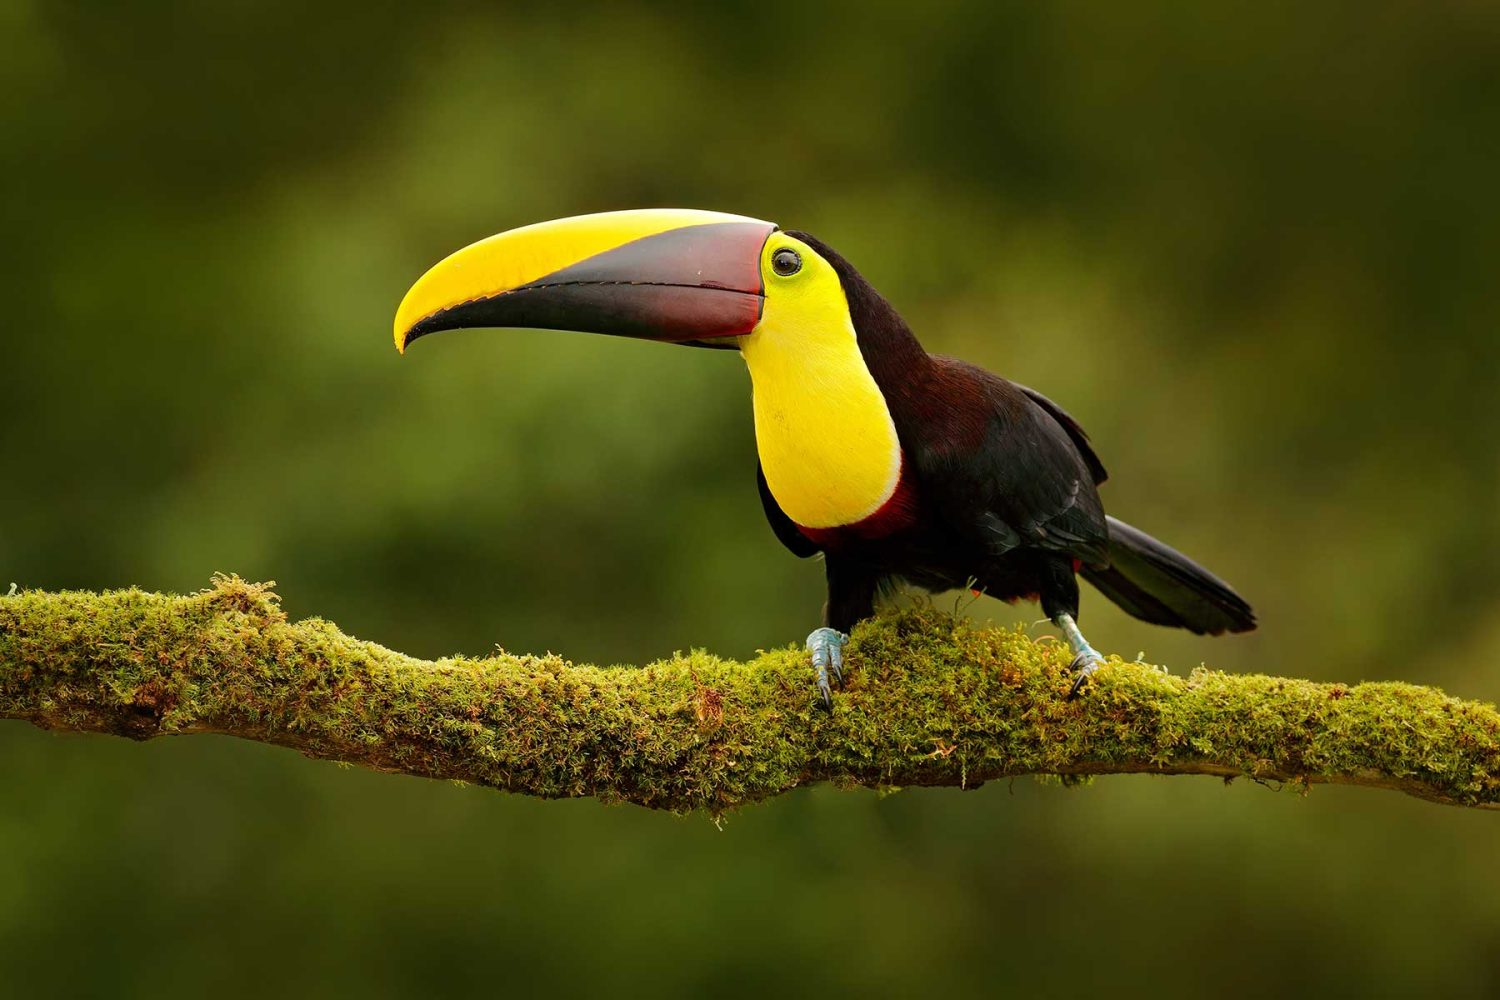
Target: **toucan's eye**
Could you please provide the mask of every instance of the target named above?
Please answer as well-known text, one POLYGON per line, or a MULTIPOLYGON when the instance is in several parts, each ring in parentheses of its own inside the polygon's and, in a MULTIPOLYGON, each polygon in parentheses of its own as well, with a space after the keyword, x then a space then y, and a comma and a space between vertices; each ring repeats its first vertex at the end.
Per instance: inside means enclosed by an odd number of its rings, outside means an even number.
POLYGON ((785 277, 796 274, 802 268, 802 261, 800 255, 794 250, 790 248, 782 248, 774 252, 772 259, 772 267, 776 274, 785 277))

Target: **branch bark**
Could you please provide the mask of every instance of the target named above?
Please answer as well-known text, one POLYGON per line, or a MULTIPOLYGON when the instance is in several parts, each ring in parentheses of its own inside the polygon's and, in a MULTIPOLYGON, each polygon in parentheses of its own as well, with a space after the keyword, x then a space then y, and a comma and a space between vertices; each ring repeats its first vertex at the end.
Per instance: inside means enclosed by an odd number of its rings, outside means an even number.
POLYGON ((220 576, 209 590, 182 598, 138 591, 26 593, 0 597, 0 715, 55 729, 110 733, 135 739, 210 731, 294 748, 309 756, 547 797, 591 796, 673 810, 722 810, 822 780, 849 786, 975 786, 987 780, 1025 774, 1077 777, 1109 773, 1202 774, 1300 785, 1340 783, 1398 790, 1439 804, 1500 807, 1500 716, 1493 707, 1403 683, 1330 684, 1199 670, 1183 678, 1140 663, 1113 662, 1071 703, 1064 650, 1016 631, 980 628, 927 608, 887 614, 859 628, 850 647, 848 681, 830 713, 815 707, 810 669, 800 649, 781 649, 742 664, 697 651, 638 668, 576 666, 554 656, 499 655, 423 661, 347 636, 325 620, 288 621, 269 585, 220 576))

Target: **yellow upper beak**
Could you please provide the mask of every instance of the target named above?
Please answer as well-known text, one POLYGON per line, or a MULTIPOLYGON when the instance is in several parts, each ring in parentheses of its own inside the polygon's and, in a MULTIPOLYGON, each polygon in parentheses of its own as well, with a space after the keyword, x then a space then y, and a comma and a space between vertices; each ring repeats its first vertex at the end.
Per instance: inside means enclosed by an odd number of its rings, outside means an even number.
POLYGON ((682 340, 749 332, 738 329, 751 308, 759 315, 759 249, 775 225, 731 214, 683 209, 649 209, 585 215, 518 228, 489 237, 453 253, 427 271, 405 295, 394 319, 394 342, 399 351, 423 333, 466 326, 531 326, 682 340))

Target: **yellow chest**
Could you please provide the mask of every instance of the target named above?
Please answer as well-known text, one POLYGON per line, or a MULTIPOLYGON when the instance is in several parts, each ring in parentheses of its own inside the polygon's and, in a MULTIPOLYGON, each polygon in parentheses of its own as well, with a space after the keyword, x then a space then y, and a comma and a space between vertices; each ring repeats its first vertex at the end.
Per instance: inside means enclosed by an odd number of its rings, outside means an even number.
POLYGON ((828 323, 787 328, 769 310, 754 334, 742 338, 741 349, 752 379, 757 448, 768 487, 783 511, 796 523, 806 528, 831 528, 855 524, 877 511, 896 492, 902 465, 900 443, 884 398, 865 364, 846 313, 826 317, 828 323))

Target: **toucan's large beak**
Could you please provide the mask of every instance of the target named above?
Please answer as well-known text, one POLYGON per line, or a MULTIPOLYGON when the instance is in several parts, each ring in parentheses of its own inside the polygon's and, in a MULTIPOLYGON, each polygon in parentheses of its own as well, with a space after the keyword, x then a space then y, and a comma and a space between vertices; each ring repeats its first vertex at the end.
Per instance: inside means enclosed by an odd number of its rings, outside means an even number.
POLYGON ((398 351, 426 333, 469 327, 522 327, 580 331, 674 342, 708 340, 749 334, 759 320, 764 299, 759 257, 765 240, 776 228, 773 224, 744 217, 704 211, 656 209, 586 215, 510 230, 461 249, 431 268, 406 294, 395 317, 394 338, 398 351))

